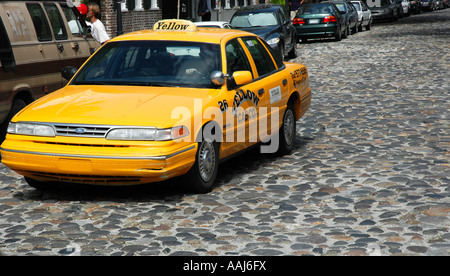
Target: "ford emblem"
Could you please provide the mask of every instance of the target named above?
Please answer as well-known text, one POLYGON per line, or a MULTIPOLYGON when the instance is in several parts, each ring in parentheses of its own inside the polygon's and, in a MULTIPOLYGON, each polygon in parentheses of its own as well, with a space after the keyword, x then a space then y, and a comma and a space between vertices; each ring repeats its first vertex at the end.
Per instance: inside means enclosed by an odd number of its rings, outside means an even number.
POLYGON ((82 134, 87 130, 83 128, 78 128, 74 130, 76 131, 75 132, 78 134, 82 134))

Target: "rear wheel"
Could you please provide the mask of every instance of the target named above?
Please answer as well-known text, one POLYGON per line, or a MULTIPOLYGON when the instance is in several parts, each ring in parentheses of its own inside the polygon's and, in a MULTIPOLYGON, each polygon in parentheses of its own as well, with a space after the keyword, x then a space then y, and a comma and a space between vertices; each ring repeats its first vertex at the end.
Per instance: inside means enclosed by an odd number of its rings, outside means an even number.
POLYGON ((345 26, 344 32, 343 33, 342 38, 344 38, 344 39, 348 37, 350 30, 349 31, 349 26, 345 26))
POLYGON ((288 154, 293 150, 296 133, 296 124, 294 107, 292 105, 288 105, 285 113, 283 119, 283 123, 278 133, 279 137, 279 147, 277 153, 279 155, 284 155, 288 154))
POLYGON ((342 37, 341 29, 338 29, 336 32, 334 38, 335 36, 335 41, 339 41, 343 38, 342 37))

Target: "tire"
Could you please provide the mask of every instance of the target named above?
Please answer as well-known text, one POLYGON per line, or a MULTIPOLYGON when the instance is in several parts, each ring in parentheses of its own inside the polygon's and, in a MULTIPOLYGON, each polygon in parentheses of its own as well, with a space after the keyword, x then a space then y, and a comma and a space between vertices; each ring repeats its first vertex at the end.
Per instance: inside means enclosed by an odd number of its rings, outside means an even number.
POLYGON ((352 34, 355 34, 359 31, 358 30, 357 22, 354 27, 352 29, 352 34))
MULTIPOLYGON (((293 59, 297 57, 296 49, 297 47, 296 43, 293 43, 292 49, 288 52, 288 57, 289 59, 293 59)), ((293 41, 297 41, 295 40, 297 39, 293 40, 293 41)))
POLYGON ((285 50, 284 46, 285 47, 283 43, 280 43, 280 45, 279 54, 282 61, 286 60, 285 59, 285 50))
POLYGON ((341 29, 338 29, 336 33, 335 34, 335 41, 341 41, 342 37, 342 34, 341 29))
POLYGON ((344 39, 348 37, 350 30, 349 31, 349 26, 346 26, 344 32, 342 36, 343 39, 344 37, 344 39))
POLYGON ((288 105, 288 106, 283 117, 283 123, 278 133, 279 137, 279 147, 276 153, 281 156, 291 153, 294 147, 295 142, 296 128, 296 124, 294 107, 292 105, 288 105))
POLYGON ((203 141, 198 143, 198 147, 196 155, 196 159, 194 165, 189 171, 186 176, 188 183, 188 187, 191 192, 198 193, 205 193, 210 192, 213 186, 217 175, 219 162, 219 147, 217 141, 203 141))

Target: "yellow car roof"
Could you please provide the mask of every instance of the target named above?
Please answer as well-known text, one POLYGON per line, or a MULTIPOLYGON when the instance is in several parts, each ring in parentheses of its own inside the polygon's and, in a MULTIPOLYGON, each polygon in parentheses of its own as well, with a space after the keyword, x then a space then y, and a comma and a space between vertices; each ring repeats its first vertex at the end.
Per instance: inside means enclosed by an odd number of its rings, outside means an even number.
POLYGON ((109 41, 141 40, 167 40, 190 41, 212 43, 219 43, 225 37, 246 35, 255 36, 254 34, 247 32, 233 29, 211 28, 200 28, 190 21, 184 20, 162 20, 155 23, 153 30, 144 30, 128 33, 114 38, 109 41), (190 25, 184 30, 180 30, 180 28, 175 29, 178 25, 183 23, 190 25), (165 26, 166 28, 162 30, 161 26, 165 26))

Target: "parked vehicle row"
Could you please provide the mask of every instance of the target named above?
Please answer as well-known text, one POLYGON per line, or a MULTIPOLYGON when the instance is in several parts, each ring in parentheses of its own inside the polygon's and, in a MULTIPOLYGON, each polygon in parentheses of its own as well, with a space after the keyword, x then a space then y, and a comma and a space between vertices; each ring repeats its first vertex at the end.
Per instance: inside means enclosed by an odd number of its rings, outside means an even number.
POLYGON ((370 10, 366 3, 360 0, 348 1, 350 0, 331 0, 315 3, 305 4, 301 6, 293 20, 297 35, 302 42, 306 42, 309 38, 316 38, 331 37, 338 41, 346 37, 351 34, 355 34, 359 31, 363 31, 363 28, 370 30, 372 22, 372 15, 370 10))
POLYGON ((296 30, 298 41, 306 42, 310 38, 333 38, 337 41, 359 31, 370 30, 372 23, 380 20, 396 21, 401 18, 427 10, 443 9, 448 7, 448 0, 328 0, 317 3, 302 4, 293 20, 293 24, 296 30))
POLYGON ((296 57, 296 43, 305 42, 309 39, 320 38, 332 38, 337 41, 364 30, 370 30, 374 21, 383 20, 396 21, 400 18, 421 12, 427 9, 446 8, 449 0, 325 0, 318 3, 309 3, 301 5, 292 21, 289 16, 284 6, 271 4, 253 5, 245 7, 235 12, 229 23, 224 21, 210 22, 194 22, 198 27, 232 28, 255 33, 264 39, 281 59, 296 57))

